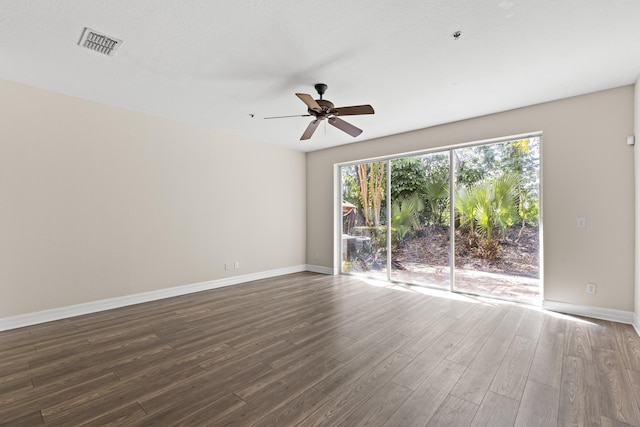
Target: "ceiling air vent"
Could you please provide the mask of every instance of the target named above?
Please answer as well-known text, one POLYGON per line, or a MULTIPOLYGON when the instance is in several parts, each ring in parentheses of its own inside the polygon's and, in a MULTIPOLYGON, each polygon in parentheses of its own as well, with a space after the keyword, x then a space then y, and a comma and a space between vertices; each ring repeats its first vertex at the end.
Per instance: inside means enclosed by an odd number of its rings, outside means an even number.
POLYGON ((89 28, 84 28, 82 35, 78 44, 79 45, 95 51, 112 57, 118 47, 122 44, 122 40, 107 36, 89 28))

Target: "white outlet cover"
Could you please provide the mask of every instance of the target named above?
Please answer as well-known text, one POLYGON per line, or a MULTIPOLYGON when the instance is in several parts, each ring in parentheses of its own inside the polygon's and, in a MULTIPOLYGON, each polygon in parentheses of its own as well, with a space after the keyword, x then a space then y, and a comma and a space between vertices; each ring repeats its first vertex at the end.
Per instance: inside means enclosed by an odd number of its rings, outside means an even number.
POLYGON ((577 228, 586 228, 586 218, 582 217, 578 217, 577 219, 576 217, 576 224, 577 228))

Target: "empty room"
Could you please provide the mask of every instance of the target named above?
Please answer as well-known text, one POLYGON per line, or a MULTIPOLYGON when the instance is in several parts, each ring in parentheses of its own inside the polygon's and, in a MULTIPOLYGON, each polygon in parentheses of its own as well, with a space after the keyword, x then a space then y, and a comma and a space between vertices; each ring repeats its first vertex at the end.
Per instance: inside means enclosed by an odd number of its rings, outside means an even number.
POLYGON ((640 426, 640 228, 636 190, 640 185, 635 144, 640 131, 640 3, 630 0, 453 2, 437 0, 399 2, 193 1, 7 0, 0 5, 0 426, 538 426, 640 426))

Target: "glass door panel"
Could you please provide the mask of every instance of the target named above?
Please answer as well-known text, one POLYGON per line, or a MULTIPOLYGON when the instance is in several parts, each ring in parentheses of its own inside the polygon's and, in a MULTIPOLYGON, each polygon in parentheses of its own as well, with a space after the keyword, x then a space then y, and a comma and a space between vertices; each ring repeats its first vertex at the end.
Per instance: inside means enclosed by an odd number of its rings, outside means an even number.
POLYGON ((449 192, 450 182, 449 151, 402 158, 391 161, 391 251, 392 255, 391 272, 391 280, 405 283, 450 289, 450 201, 449 192))
POLYGON ((454 287, 455 291, 529 302, 541 301, 539 257, 540 184, 539 173, 540 149, 540 137, 526 139, 462 148, 453 150, 455 183, 454 196, 455 218, 455 254, 454 287))
POLYGON ((347 273, 361 273, 371 277, 388 280, 387 259, 387 179, 388 161, 382 161, 345 166, 341 167, 342 201, 342 218, 341 271, 347 273))

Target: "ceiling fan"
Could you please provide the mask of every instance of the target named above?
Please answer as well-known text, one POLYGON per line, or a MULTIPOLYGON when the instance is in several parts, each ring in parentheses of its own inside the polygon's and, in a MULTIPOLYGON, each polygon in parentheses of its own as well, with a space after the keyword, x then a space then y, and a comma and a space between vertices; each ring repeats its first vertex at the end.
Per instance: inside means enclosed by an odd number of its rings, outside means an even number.
POLYGON ((290 117, 304 117, 313 116, 314 118, 300 138, 302 140, 307 140, 311 137, 321 121, 326 119, 328 123, 354 137, 361 134, 362 130, 338 117, 340 116, 370 114, 374 114, 374 108, 370 105, 364 105, 341 107, 335 107, 333 103, 322 98, 328 86, 322 83, 319 83, 314 86, 319 95, 319 99, 315 100, 311 95, 300 93, 295 93, 307 106, 308 114, 287 116, 265 117, 265 119, 270 119, 290 117))

